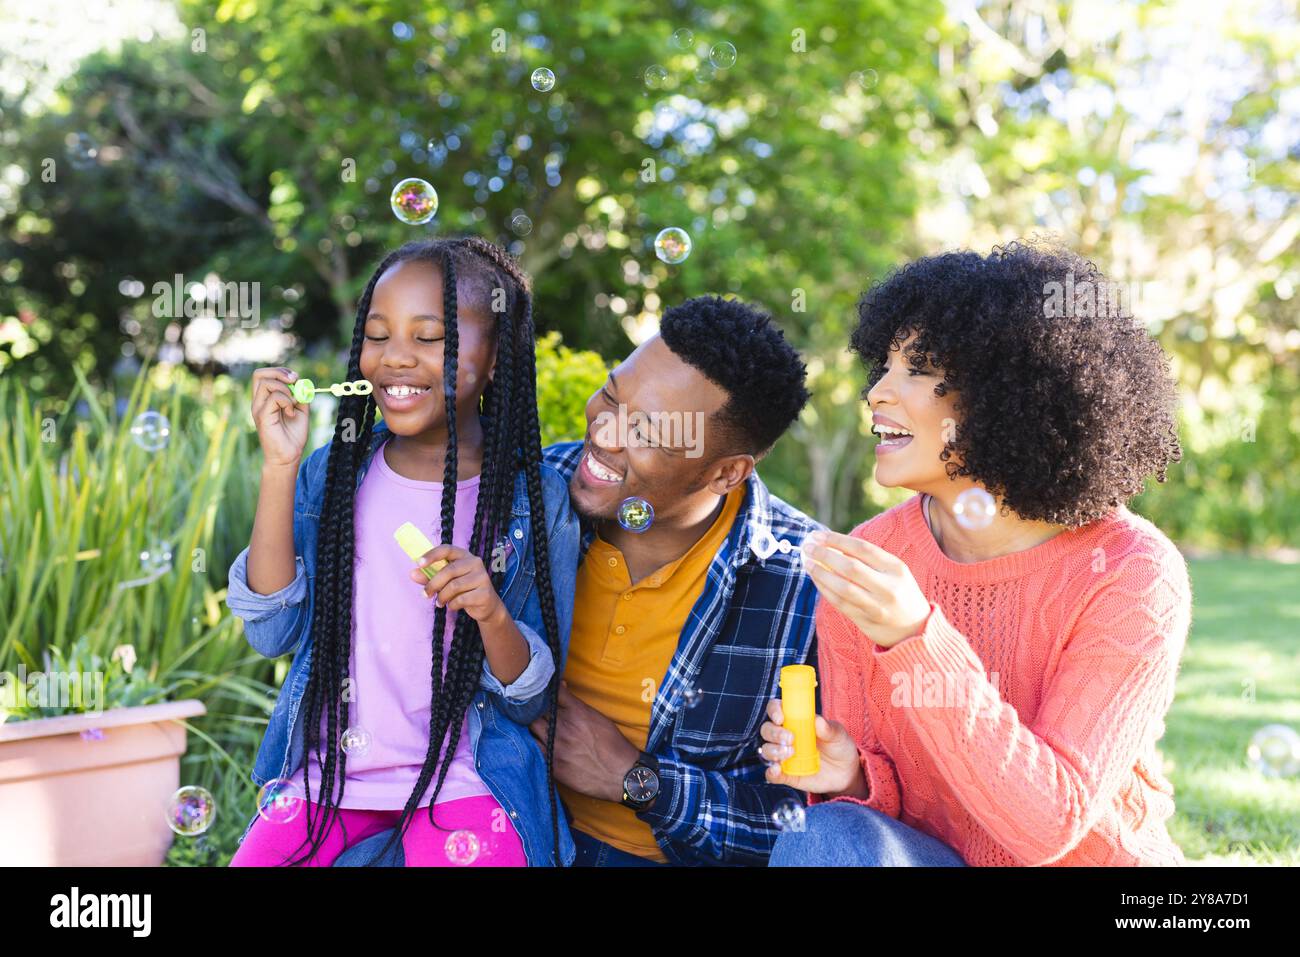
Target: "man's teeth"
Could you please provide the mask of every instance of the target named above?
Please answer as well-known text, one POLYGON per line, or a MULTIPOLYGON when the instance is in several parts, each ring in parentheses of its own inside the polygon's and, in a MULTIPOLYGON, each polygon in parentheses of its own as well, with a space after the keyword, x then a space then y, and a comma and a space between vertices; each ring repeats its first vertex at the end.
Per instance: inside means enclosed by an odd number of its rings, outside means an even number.
POLYGON ((589 453, 587 457, 587 465, 589 469, 597 478, 607 481, 616 481, 621 480, 622 476, 605 467, 596 460, 589 453))
POLYGON ((417 394, 422 394, 428 391, 428 388, 417 388, 406 386, 387 386, 384 391, 390 396, 399 398, 417 394))

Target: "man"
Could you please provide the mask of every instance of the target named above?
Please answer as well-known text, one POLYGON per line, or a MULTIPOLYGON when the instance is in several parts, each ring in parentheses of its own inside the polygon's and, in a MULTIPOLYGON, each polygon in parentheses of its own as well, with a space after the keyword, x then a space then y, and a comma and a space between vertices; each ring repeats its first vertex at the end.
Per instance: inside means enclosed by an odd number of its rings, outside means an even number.
MULTIPOLYGON (((800 565, 799 548, 804 536, 821 525, 769 493, 754 469, 807 402, 804 364, 768 316, 740 302, 701 296, 665 312, 659 333, 638 347, 587 403, 587 437, 545 449, 545 460, 571 479, 569 495, 582 521, 582 556, 575 589, 574 619, 560 691, 554 771, 578 848, 577 864, 764 864, 779 832, 772 815, 782 801, 802 801, 798 791, 766 783, 758 733, 768 700, 779 695, 780 667, 810 661, 816 591, 800 565)), ((538 741, 546 740, 546 717, 530 726, 538 741)))
MULTIPOLYGON (((765 864, 779 832, 773 815, 784 802, 804 803, 803 795, 789 787, 766 783, 759 730, 785 664, 815 663, 815 589, 800 565, 800 544, 819 524, 767 491, 754 467, 796 418, 808 399, 804 364, 768 316, 738 301, 702 296, 665 311, 659 332, 619 365, 586 404, 586 438, 546 448, 543 458, 570 479, 570 494, 583 528, 572 629, 563 671, 556 726, 554 771, 578 850, 576 865, 765 864)), ((344 851, 334 866, 366 863, 379 835, 344 851)), ((544 716, 530 726, 535 738, 544 742, 548 722, 544 716)))

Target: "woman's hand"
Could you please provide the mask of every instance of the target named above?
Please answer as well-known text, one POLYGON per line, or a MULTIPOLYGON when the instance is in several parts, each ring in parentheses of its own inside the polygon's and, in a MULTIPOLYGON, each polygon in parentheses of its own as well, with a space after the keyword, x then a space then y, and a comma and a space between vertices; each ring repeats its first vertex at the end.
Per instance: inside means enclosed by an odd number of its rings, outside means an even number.
POLYGON ((768 720, 760 726, 760 735, 765 743, 759 747, 759 755, 769 763, 765 778, 769 783, 787 785, 806 792, 818 794, 854 794, 866 798, 867 788, 862 775, 857 746, 841 723, 827 720, 819 714, 814 719, 820 763, 819 771, 815 775, 795 776, 784 774, 778 762, 793 756, 793 733, 783 727, 783 711, 780 699, 771 699, 767 707, 768 720))
POLYGON ((852 536, 828 531, 816 531, 807 536, 803 545, 806 567, 820 594, 834 607, 848 618, 875 644, 887 648, 921 631, 929 615, 930 605, 905 563, 894 555, 874 544, 852 536))
POLYGON ((296 467, 304 450, 309 430, 308 407, 295 401, 289 387, 299 377, 290 370, 280 367, 255 369, 252 374, 252 418, 256 426, 266 465, 296 467))
POLYGON ((482 560, 465 549, 450 544, 439 544, 423 555, 418 564, 411 572, 412 580, 421 583, 426 597, 434 598, 435 606, 442 603, 450 611, 463 610, 480 624, 502 614, 508 614, 503 602, 493 586, 491 579, 482 560), (440 561, 447 561, 431 580, 420 569, 440 561))

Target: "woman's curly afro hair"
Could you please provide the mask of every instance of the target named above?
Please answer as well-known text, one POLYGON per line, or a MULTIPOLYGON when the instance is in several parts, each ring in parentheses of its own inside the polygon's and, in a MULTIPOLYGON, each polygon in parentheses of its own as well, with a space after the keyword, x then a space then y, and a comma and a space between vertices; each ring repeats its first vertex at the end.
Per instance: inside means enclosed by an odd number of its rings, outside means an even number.
POLYGON ((1165 353, 1125 309, 1115 308, 1110 285, 1094 264, 1064 248, 1030 241, 995 247, 987 257, 966 250, 920 259, 897 270, 865 293, 858 304, 859 320, 850 344, 869 370, 867 392, 881 378, 888 351, 916 332, 906 359, 918 369, 931 363, 944 375, 935 395, 954 388, 958 426, 941 456, 951 477, 969 476, 995 494, 1019 517, 1078 527, 1104 516, 1140 492, 1149 474, 1164 482, 1168 464, 1182 458, 1175 427, 1176 393, 1165 353))

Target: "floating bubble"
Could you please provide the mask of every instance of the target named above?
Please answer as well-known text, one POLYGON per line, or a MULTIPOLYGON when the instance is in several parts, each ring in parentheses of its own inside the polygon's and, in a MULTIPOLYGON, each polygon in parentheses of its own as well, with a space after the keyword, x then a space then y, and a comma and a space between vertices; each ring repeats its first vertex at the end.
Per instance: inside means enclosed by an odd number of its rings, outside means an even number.
POLYGON ((430 153, 435 153, 439 146, 439 144, 436 138, 430 138, 426 144, 426 150, 430 153))
POLYGON ((694 34, 690 29, 684 28, 679 28, 672 33, 671 40, 672 45, 678 49, 683 50, 690 50, 694 43, 694 34))
POLYGON ((706 83, 710 82, 716 78, 717 70, 711 62, 704 62, 698 66, 694 73, 696 81, 700 83, 706 83))
POLYGON ((260 790, 257 799, 258 815, 271 824, 285 824, 295 819, 304 806, 304 799, 301 789, 290 779, 277 778, 267 782, 260 790))
POLYGON ((1260 728, 1252 737, 1247 750, 1248 762, 1253 770, 1267 777, 1290 777, 1300 774, 1300 734, 1287 725, 1273 724, 1260 728))
POLYGON ((966 528, 974 530, 986 528, 992 523, 998 512, 997 505, 992 495, 982 488, 975 487, 966 490, 959 494, 953 506, 953 510, 959 524, 966 528))
POLYGON ((143 449, 150 452, 157 452, 168 445, 170 433, 170 424, 167 418, 159 412, 149 410, 139 414, 135 419, 130 430, 134 442, 143 449))
POLYGON ((525 236, 532 232, 533 224, 531 220, 526 214, 520 213, 512 217, 511 226, 512 230, 519 236, 525 236))
POLYGON ((685 709, 693 709, 701 702, 703 695, 700 689, 696 688, 685 688, 682 693, 682 704, 685 709))
POLYGON ((878 74, 873 68, 861 71, 855 71, 851 76, 852 80, 865 90, 871 90, 878 84, 878 74))
POLYGON ((396 218, 409 225, 420 225, 426 223, 436 215, 439 203, 438 194, 432 185, 423 179, 411 177, 400 181, 394 188, 390 197, 390 206, 396 218))
POLYGON ((359 757, 368 753, 372 740, 371 734, 363 728, 355 726, 345 730, 341 736, 340 745, 341 750, 346 754, 353 757, 359 757))
POLYGON ((212 825, 216 811, 216 805, 211 793, 204 788, 196 786, 186 786, 178 789, 170 798, 166 813, 167 824, 177 834, 183 836, 196 836, 205 832, 212 825))
POLYGON ((644 82, 646 87, 650 89, 661 89, 668 78, 668 71, 662 65, 654 64, 646 69, 644 75, 644 82))
POLYGON ((87 134, 83 132, 67 135, 65 142, 70 163, 76 169, 86 169, 95 166, 97 162, 98 148, 93 139, 87 134))
POLYGON ((655 255, 662 261, 669 264, 678 264, 686 260, 692 249, 692 241, 688 233, 680 227, 667 227, 659 232, 654 241, 655 255))
POLYGON ((651 526, 654 516, 654 509, 647 500, 637 497, 629 497, 620 504, 618 515, 619 524, 626 530, 639 533, 645 531, 651 526))
POLYGON ((172 553, 170 544, 159 540, 154 540, 147 548, 140 553, 141 566, 146 575, 158 576, 171 569, 172 553))
POLYGON ((531 81, 533 88, 540 92, 548 92, 555 86, 555 75, 550 69, 542 67, 534 70, 531 76, 531 81))
POLYGON ((723 41, 713 45, 709 53, 709 62, 718 69, 728 69, 736 63, 737 53, 735 46, 729 42, 723 41))
POLYGON ((797 800, 790 798, 786 798, 779 802, 773 811, 772 818, 778 829, 783 832, 802 832, 806 830, 806 815, 805 808, 797 800))
POLYGON ((470 830, 456 830, 446 838, 444 849, 447 859, 452 863, 459 866, 467 866, 471 864, 480 856, 480 843, 478 837, 470 830))

